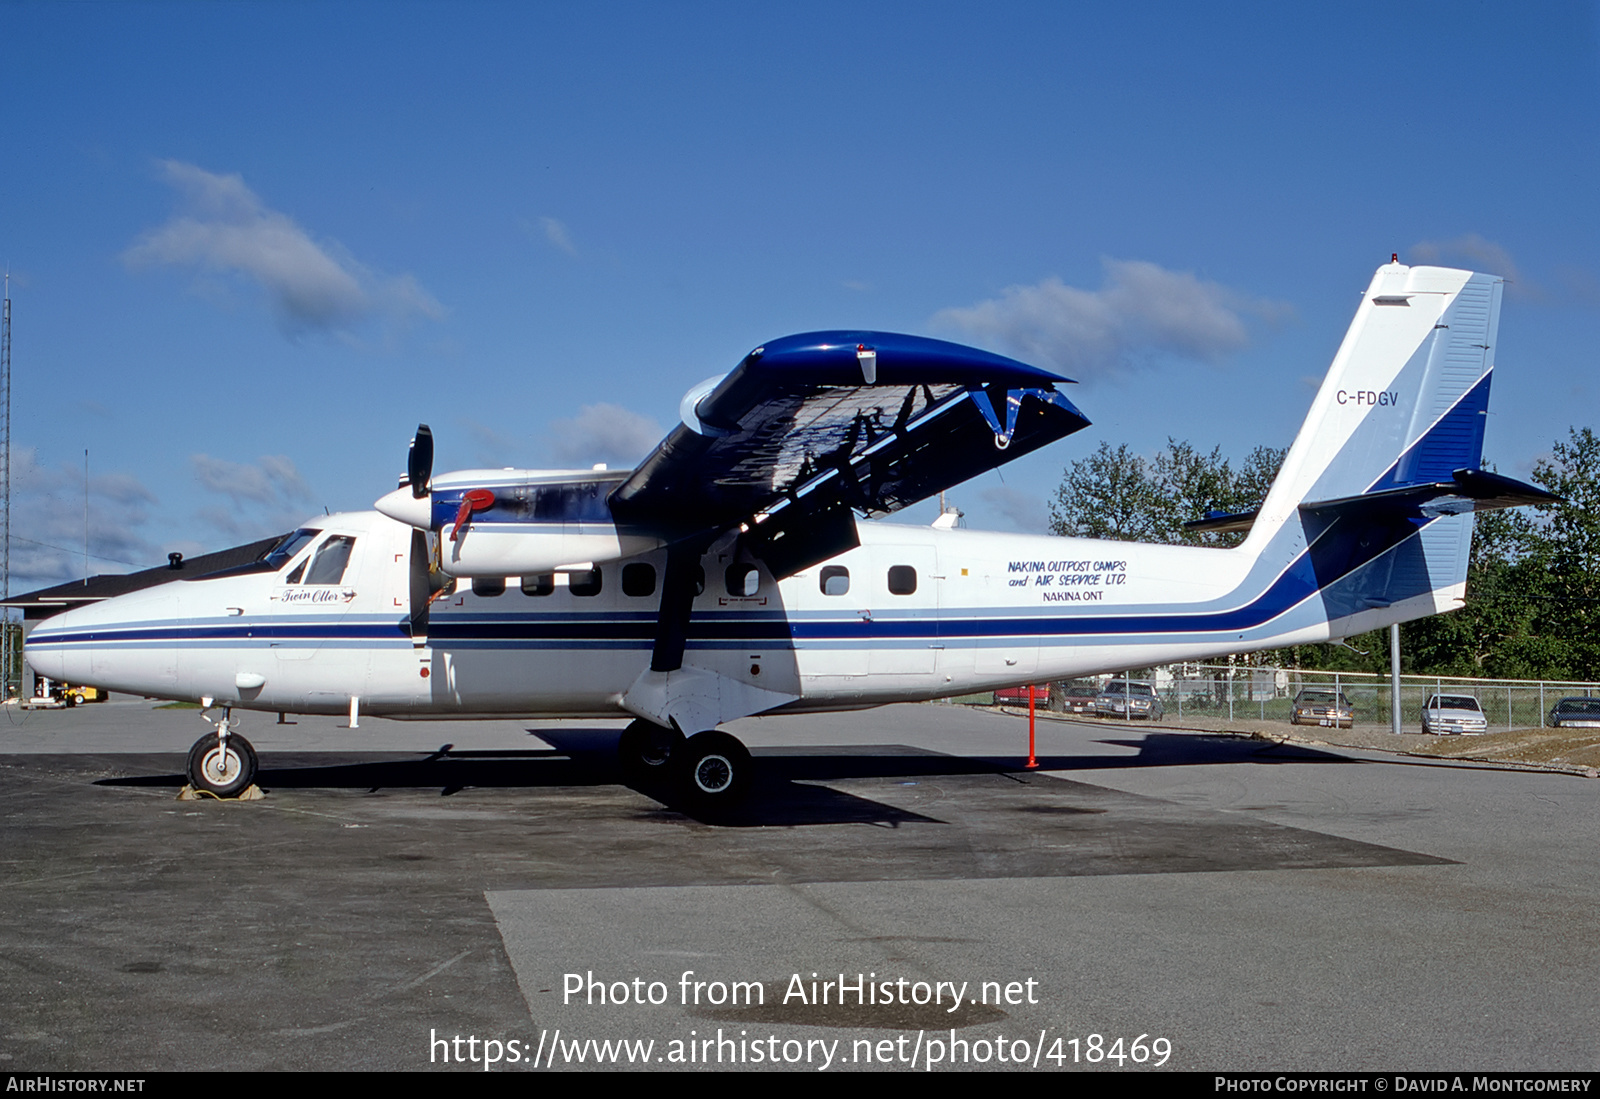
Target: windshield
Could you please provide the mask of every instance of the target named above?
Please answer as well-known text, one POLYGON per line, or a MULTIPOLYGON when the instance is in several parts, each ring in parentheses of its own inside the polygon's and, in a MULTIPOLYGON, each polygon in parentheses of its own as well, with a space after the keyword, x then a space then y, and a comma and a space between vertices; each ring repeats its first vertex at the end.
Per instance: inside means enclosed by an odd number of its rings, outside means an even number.
POLYGON ((1153 689, 1149 684, 1137 683, 1129 684, 1119 681, 1115 681, 1108 684, 1102 693, 1115 695, 1130 694, 1137 697, 1153 697, 1153 689))
POLYGON ((1477 700, 1468 696, 1437 696, 1430 702, 1430 708, 1441 709, 1458 709, 1476 711, 1481 709, 1477 700))
POLYGON ((295 555, 320 533, 320 529, 302 528, 283 537, 262 559, 275 570, 279 570, 289 563, 295 555))
POLYGON ((1568 698, 1560 701, 1555 708, 1558 713, 1579 713, 1600 715, 1600 698, 1568 698))

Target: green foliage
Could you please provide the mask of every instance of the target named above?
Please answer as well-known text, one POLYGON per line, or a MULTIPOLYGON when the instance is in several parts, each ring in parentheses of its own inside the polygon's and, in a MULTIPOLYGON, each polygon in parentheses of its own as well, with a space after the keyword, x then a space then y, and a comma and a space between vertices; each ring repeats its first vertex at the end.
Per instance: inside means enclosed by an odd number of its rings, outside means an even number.
POLYGON ((1589 428, 1570 429, 1568 440, 1554 444, 1550 457, 1536 463, 1531 480, 1565 499, 1551 506, 1478 514, 1465 605, 1460 611, 1402 626, 1406 648, 1422 672, 1492 677, 1592 680, 1600 677, 1600 640, 1595 636, 1600 617, 1600 441, 1589 428))
POLYGON ((1073 462, 1065 471, 1063 482, 1050 506, 1051 528, 1058 535, 1176 544, 1227 546, 1242 540, 1242 534, 1199 533, 1182 529, 1185 521, 1202 517, 1207 511, 1238 512, 1259 507, 1286 451, 1258 446, 1236 472, 1218 447, 1203 455, 1190 444, 1169 438, 1167 446, 1149 461, 1122 445, 1114 449, 1104 441, 1093 455, 1073 462))
MULTIPOLYGON (((1600 680, 1600 440, 1590 428, 1573 428, 1534 469, 1531 480, 1565 499, 1549 507, 1483 512, 1476 516, 1465 603, 1462 609, 1402 625, 1402 671, 1409 673, 1502 678, 1600 680)), ((1207 455, 1171 438, 1153 461, 1103 443, 1097 453, 1070 465, 1050 509, 1052 529, 1058 534, 1165 543, 1221 546, 1236 544, 1241 535, 1200 535, 1182 530, 1182 522, 1210 511, 1248 511, 1262 502, 1286 452, 1260 446, 1235 470, 1216 448, 1207 455)), ((1251 662, 1278 662, 1286 666, 1387 673, 1388 631, 1377 631, 1348 639, 1346 645, 1306 645, 1245 658, 1251 662)))

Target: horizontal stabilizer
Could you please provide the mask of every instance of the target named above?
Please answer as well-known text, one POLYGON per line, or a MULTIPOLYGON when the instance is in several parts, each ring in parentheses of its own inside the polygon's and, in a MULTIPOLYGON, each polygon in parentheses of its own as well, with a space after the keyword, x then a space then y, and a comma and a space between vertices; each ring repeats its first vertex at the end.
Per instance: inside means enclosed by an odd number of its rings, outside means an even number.
MULTIPOLYGON (((1380 490, 1336 499, 1304 503, 1301 510, 1323 515, 1354 511, 1394 513, 1413 512, 1428 516, 1503 509, 1528 505, 1547 505, 1561 502, 1562 498, 1530 484, 1478 469, 1461 469, 1453 472, 1452 480, 1380 490)), ((1257 508, 1245 512, 1229 513, 1218 511, 1209 512, 1201 519, 1184 522, 1185 531, 1217 533, 1249 530, 1261 509, 1257 508)))
POLYGON ((1548 505, 1562 502, 1563 498, 1533 485, 1478 469, 1460 469, 1453 472, 1452 480, 1381 490, 1359 495, 1301 504, 1302 510, 1324 516, 1350 512, 1419 513, 1429 517, 1531 505, 1548 505))
POLYGON ((1245 531, 1249 530, 1259 512, 1259 507, 1245 512, 1230 513, 1219 511, 1209 511, 1202 519, 1186 521, 1182 525, 1186 531, 1206 533, 1216 533, 1245 531))

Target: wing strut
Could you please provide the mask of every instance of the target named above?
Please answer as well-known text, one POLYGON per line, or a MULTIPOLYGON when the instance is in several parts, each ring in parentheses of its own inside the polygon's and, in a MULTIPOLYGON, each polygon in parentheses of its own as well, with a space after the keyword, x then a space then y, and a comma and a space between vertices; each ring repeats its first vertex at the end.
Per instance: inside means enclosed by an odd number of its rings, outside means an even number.
POLYGON ((678 671, 682 666, 687 637, 687 629, 697 591, 697 571, 702 554, 710 543, 695 539, 678 542, 669 547, 662 586, 661 600, 650 669, 657 672, 678 671))

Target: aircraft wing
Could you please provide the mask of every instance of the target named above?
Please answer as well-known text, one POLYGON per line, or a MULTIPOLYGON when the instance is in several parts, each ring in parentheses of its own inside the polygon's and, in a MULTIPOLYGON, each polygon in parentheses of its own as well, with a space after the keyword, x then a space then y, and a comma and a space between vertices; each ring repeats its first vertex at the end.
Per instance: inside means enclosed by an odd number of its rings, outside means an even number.
POLYGON ((617 521, 668 535, 754 522, 769 534, 826 529, 856 512, 884 516, 1081 429, 1090 422, 1054 385, 1068 379, 1005 357, 943 341, 881 332, 831 331, 784 337, 751 352, 729 375, 691 390, 682 403, 682 421, 609 497, 617 521))

